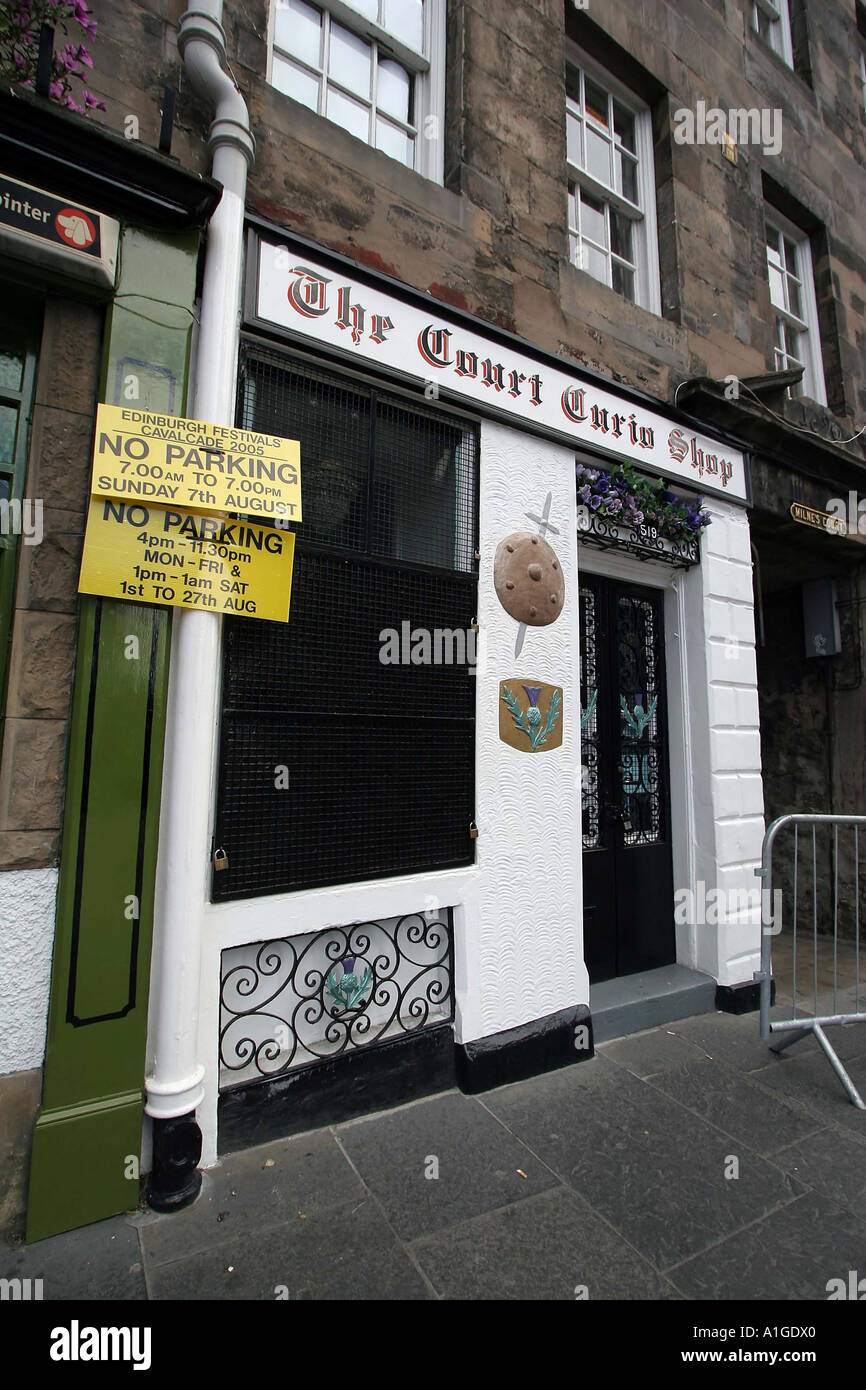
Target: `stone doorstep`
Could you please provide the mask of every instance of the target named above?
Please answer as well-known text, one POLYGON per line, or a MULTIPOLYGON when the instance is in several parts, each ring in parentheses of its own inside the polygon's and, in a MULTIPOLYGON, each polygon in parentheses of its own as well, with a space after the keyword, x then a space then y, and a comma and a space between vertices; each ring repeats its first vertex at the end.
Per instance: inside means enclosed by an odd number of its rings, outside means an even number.
POLYGON ((676 964, 648 971, 612 979, 591 987, 590 994, 593 1040, 596 1045, 687 1017, 716 1011, 716 981, 704 973, 676 964))

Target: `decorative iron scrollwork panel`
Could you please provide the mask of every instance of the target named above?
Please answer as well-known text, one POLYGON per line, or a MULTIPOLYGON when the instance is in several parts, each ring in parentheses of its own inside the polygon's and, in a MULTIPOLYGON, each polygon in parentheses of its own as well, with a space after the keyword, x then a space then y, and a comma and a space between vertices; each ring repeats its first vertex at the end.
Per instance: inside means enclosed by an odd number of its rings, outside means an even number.
POLYGON ((596 595, 594 589, 582 585, 579 591, 579 601, 581 620, 580 720, 581 724, 581 778, 583 841, 584 850, 597 847, 601 840, 601 828, 599 773, 599 745, 600 735, 598 701, 599 689, 598 648, 598 619, 596 595))
POLYGON ((626 845, 655 844, 664 837, 663 811, 664 801, 661 773, 663 758, 661 714, 659 703, 663 696, 659 680, 660 665, 658 625, 654 603, 622 593, 617 600, 617 656, 620 696, 620 776, 622 795, 624 838, 626 845))
POLYGON ((220 1045, 221 1087, 274 1076, 453 1019, 453 934, 450 908, 430 918, 425 912, 331 928, 308 936, 281 939, 225 951, 222 958, 220 1045))

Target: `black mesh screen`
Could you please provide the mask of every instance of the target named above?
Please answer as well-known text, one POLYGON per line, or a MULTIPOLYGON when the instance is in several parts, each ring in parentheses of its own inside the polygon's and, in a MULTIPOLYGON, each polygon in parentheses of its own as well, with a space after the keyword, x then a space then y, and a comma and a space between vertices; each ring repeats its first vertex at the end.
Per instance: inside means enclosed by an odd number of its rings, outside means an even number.
POLYGON ((476 537, 476 437, 474 431, 437 413, 305 366, 289 366, 277 354, 247 351, 242 358, 239 426, 301 440, 303 522, 297 529, 304 539, 473 574, 476 537))
POLYGON ((213 874, 213 897, 219 900, 466 864, 474 860, 469 825, 474 813, 474 676, 463 651, 476 610, 475 543, 477 448, 475 431, 443 416, 255 349, 242 362, 239 424, 300 439, 304 519, 298 527, 289 625, 230 618, 224 620, 224 676, 216 843, 228 853, 228 868, 213 874), (382 664, 383 632, 394 632, 405 654, 419 629, 440 634, 439 663, 382 664))

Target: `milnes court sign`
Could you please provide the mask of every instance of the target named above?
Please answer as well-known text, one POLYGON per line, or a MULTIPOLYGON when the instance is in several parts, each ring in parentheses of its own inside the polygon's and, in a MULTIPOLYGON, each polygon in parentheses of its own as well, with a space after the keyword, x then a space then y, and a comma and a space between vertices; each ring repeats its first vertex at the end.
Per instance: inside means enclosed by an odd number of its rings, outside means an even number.
POLYGON ((749 500, 744 454, 670 420, 661 414, 590 383, 579 381, 565 371, 504 346, 436 312, 395 297, 337 271, 303 252, 260 240, 252 313, 255 319, 354 358, 371 367, 379 366, 396 372, 433 397, 441 389, 556 436, 616 458, 632 460, 660 474, 738 503, 749 500))

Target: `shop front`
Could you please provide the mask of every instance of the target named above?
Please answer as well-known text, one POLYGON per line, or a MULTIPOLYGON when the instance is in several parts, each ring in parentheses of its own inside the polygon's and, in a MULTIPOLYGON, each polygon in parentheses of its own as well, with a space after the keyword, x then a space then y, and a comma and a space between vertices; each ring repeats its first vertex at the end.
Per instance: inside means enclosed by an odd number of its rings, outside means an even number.
POLYGON ((259 222, 248 228, 244 322, 239 346, 236 425, 300 442, 303 520, 272 523, 296 532, 289 623, 224 616, 215 704, 195 717, 213 719, 211 874, 202 919, 197 1045, 203 1096, 197 1108, 205 1166, 232 1149, 455 1085, 472 1092, 592 1056, 597 989, 635 980, 652 1003, 657 974, 678 969, 709 1007, 751 991, 761 940, 753 893, 763 831, 746 459, 734 445, 653 401, 574 371, 564 362, 332 254, 259 222), (649 525, 616 523, 615 508, 582 503, 586 474, 612 476, 623 463, 663 487, 678 515, 705 509, 702 524, 672 540, 649 525), (702 913, 708 886, 730 896, 731 911, 702 913))

